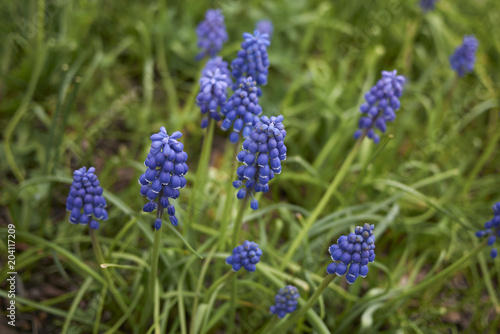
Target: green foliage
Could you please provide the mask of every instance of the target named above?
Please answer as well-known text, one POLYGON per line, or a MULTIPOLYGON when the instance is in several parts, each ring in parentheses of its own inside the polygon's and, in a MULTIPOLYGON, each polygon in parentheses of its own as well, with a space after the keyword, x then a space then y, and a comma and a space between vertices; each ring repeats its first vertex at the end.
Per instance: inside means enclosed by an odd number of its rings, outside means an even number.
MULTIPOLYGON (((139 323, 149 290, 154 216, 140 213, 143 203, 137 182, 149 144, 149 135, 164 125, 169 133, 181 129, 190 168, 187 185, 176 202, 180 223, 177 229, 164 220, 156 284, 160 292, 151 301, 157 324, 147 323, 165 333, 223 333, 232 321, 242 333, 266 332, 279 322, 267 312, 277 290, 289 283, 299 287, 302 306, 322 282, 329 259, 327 249, 338 236, 367 221, 376 225, 377 257, 368 277, 348 287, 343 279, 336 279, 307 314, 293 327, 296 333, 396 332, 401 333, 496 333, 500 327, 499 305, 500 262, 491 260, 473 234, 491 215, 491 205, 500 200, 498 165, 500 69, 499 17, 500 1, 438 1, 436 9, 423 16, 415 1, 266 1, 220 0, 203 5, 193 0, 172 2, 40 0, 28 2, 4 1, 0 11, 3 42, 0 48, 0 126, 2 130, 0 177, 2 221, 16 224, 16 269, 25 290, 17 297, 19 322, 30 326, 32 313, 41 320, 47 331, 76 333, 103 332, 146 333, 130 323, 139 323), (196 25, 208 8, 222 8, 230 39, 221 52, 227 62, 235 58, 243 32, 252 31, 256 21, 269 17, 275 26, 269 53, 271 63, 268 86, 263 87, 262 107, 266 115, 284 114, 289 158, 283 163, 283 173, 271 182, 270 192, 259 200, 259 211, 245 213, 240 239, 257 241, 264 254, 255 274, 238 273, 237 319, 230 319, 231 280, 221 279, 231 269, 223 261, 234 246, 229 242, 238 205, 224 206, 235 193, 226 183, 234 181, 233 148, 227 141, 227 134, 216 128, 213 141, 209 168, 198 176, 206 181, 204 189, 193 185, 205 133, 199 128, 201 116, 194 102, 202 63, 196 63, 196 25), (352 139, 364 93, 378 80, 381 71, 396 69, 408 79, 398 117, 378 146, 365 139, 329 200, 314 212, 356 142, 352 139), (101 269, 95 259, 87 227, 68 224, 65 202, 73 169, 95 165, 108 201, 110 219, 97 232, 108 268, 101 269), (474 34, 480 42, 476 71, 456 82, 447 60, 465 34, 474 34), (128 309, 123 312, 102 270, 109 272, 128 309), (295 242, 297 251, 286 254, 295 242), (61 293, 48 293, 47 285, 61 293), (221 226, 227 228, 221 241, 221 226)), ((0 247, 6 255, 7 240, 1 237, 0 247)), ((7 269, 1 270, 0 279, 5 282, 7 269)))

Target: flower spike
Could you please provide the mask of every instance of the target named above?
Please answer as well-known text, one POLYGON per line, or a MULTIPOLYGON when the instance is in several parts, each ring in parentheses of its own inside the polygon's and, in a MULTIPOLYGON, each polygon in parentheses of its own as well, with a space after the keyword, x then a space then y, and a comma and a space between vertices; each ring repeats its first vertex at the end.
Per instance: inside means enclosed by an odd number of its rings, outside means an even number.
POLYGON ((198 47, 203 50, 196 56, 197 61, 207 56, 214 58, 221 49, 223 44, 229 39, 226 30, 224 22, 224 17, 220 9, 209 9, 205 14, 205 20, 199 24, 196 31, 198 36, 198 47))
POLYGON ((170 202, 171 199, 177 199, 181 193, 178 189, 186 187, 186 180, 184 176, 188 171, 188 167, 186 163, 188 156, 184 150, 184 145, 177 140, 183 135, 178 131, 169 136, 166 131, 165 127, 161 127, 160 132, 154 134, 150 137, 152 142, 150 150, 144 163, 147 168, 145 172, 139 177, 139 183, 141 186, 140 192, 142 196, 146 196, 149 201, 144 205, 143 212, 152 212, 158 209, 160 210, 158 218, 155 222, 154 227, 157 231, 161 226, 161 217, 165 208, 174 227, 178 225, 178 221, 175 215, 175 208, 170 202))
MULTIPOLYGON (((286 132, 283 123, 284 117, 281 115, 269 118, 266 116, 262 116, 259 122, 257 122, 249 137, 242 143, 243 150, 238 153, 237 160, 243 164, 237 170, 238 180, 233 182, 233 186, 238 189, 237 198, 242 199, 246 197, 248 191, 253 197, 253 192, 261 192, 266 193, 269 189, 268 182, 281 172, 281 161, 285 161, 287 149, 284 143, 286 132)), ((255 211, 258 207, 258 202, 254 198, 249 205, 255 211)))
POLYGON ((256 265, 260 260, 262 254, 261 250, 255 242, 246 241, 242 244, 234 248, 231 256, 226 259, 226 264, 231 265, 233 271, 237 271, 243 268, 249 272, 254 272, 256 269, 256 265))
POLYGON ((270 307, 270 312, 277 315, 281 320, 286 314, 294 312, 296 310, 298 302, 298 298, 300 297, 298 290, 295 286, 289 285, 280 289, 278 293, 275 297, 275 305, 270 307))
POLYGON ((108 214, 106 208, 106 201, 102 194, 104 189, 100 186, 100 182, 95 174, 95 168, 91 167, 87 170, 85 166, 73 172, 73 181, 66 202, 66 210, 71 212, 69 219, 70 223, 75 224, 89 225, 89 227, 95 230, 99 229, 99 224, 98 220, 108 220, 108 214))
POLYGON ((496 258, 498 254, 497 250, 494 246, 496 241, 500 238, 500 202, 493 205, 493 209, 494 215, 492 219, 488 221, 484 224, 484 230, 476 231, 476 236, 479 238, 488 237, 488 246, 492 247, 490 254, 491 258, 496 258))
POLYGON ((355 232, 351 233, 347 236, 343 235, 338 239, 337 243, 329 247, 329 251, 334 262, 329 265, 326 270, 328 274, 335 274, 339 276, 346 275, 346 279, 349 284, 353 284, 359 276, 366 277, 368 272, 368 263, 375 261, 375 237, 373 234, 374 225, 364 224, 364 226, 357 226, 355 232))
POLYGON ((469 73, 473 71, 476 60, 476 53, 479 45, 478 41, 473 34, 469 36, 464 36, 463 40, 463 44, 456 48, 455 52, 451 55, 450 60, 450 64, 452 69, 456 71, 459 77, 462 77, 469 73))
POLYGON ((405 79, 402 75, 397 75, 397 70, 391 72, 387 71, 382 71, 382 78, 364 96, 366 102, 360 106, 360 112, 367 115, 359 120, 359 129, 355 131, 354 138, 357 139, 364 135, 373 140, 374 143, 379 143, 380 138, 375 132, 375 127, 383 133, 386 131, 386 121, 393 122, 396 116, 395 112, 400 108, 400 103, 399 99, 402 95, 405 79))

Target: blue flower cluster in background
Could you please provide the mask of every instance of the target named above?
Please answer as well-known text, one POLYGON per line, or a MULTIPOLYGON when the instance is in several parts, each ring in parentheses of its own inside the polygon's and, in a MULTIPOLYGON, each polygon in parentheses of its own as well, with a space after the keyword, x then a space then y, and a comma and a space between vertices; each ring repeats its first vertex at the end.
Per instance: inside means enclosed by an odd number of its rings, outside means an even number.
MULTIPOLYGON (((237 194, 237 199, 243 199, 250 191, 253 197, 253 192, 261 192, 266 193, 269 189, 268 182, 277 174, 281 173, 281 161, 286 160, 286 153, 287 149, 284 143, 286 132, 283 123, 284 117, 280 115, 269 118, 266 116, 262 116, 259 122, 257 122, 249 137, 242 143, 243 150, 238 153, 237 160, 244 164, 237 169, 238 180, 233 182, 233 186, 237 189, 241 187, 237 194)), ((258 201, 254 198, 251 202, 250 206, 255 211, 258 207, 258 201)))
POLYGON ((208 114, 208 117, 202 120, 201 127, 206 128, 208 124, 208 118, 212 118, 216 121, 222 120, 218 110, 218 108, 224 105, 227 99, 226 93, 228 85, 227 80, 227 75, 222 73, 219 68, 213 67, 203 72, 202 78, 200 80, 200 91, 196 98, 196 103, 200 108, 202 114, 208 114))
POLYGON ((464 36, 462 45, 456 48, 455 52, 451 55, 450 60, 450 64, 452 69, 456 71, 459 77, 462 77, 469 73, 473 71, 476 60, 476 52, 480 43, 478 41, 473 34, 469 36, 464 36))
POLYGON ((434 9, 435 5, 435 3, 439 0, 421 0, 420 2, 420 6, 423 11, 426 12, 434 9))
POLYGON ((153 134, 150 138, 152 142, 150 150, 144 163, 147 168, 145 172, 140 176, 139 181, 141 185, 140 194, 148 198, 149 202, 144 205, 143 212, 152 212, 160 206, 160 214, 154 226, 157 231, 161 226, 161 215, 166 208, 172 225, 177 226, 178 221, 175 215, 175 207, 168 201, 179 197, 180 193, 179 189, 186 187, 186 180, 184 176, 188 171, 188 167, 186 163, 188 156, 184 150, 184 145, 177 140, 183 135, 178 131, 169 136, 166 131, 165 127, 161 127, 160 132, 153 134))
POLYGON ((367 115, 360 119, 358 125, 359 129, 355 131, 354 138, 357 139, 364 135, 373 140, 374 143, 379 143, 380 138, 375 132, 375 127, 383 133, 386 131, 386 121, 393 122, 396 116, 395 112, 400 108, 400 103, 399 99, 402 95, 405 79, 402 75, 397 75, 397 70, 390 71, 382 71, 382 78, 365 94, 364 98, 366 102, 360 106, 360 112, 367 115))
POLYGON ((287 313, 291 313, 295 311, 298 303, 298 299, 300 296, 297 288, 291 285, 289 285, 280 289, 278 293, 275 297, 275 305, 270 307, 270 311, 272 314, 276 314, 279 318, 283 318, 287 313))
MULTIPOLYGON (((237 54, 237 58, 233 60, 231 64, 232 74, 235 79, 233 86, 234 91, 238 89, 239 85, 245 78, 250 77, 254 78, 258 86, 266 85, 267 83, 268 69, 270 65, 267 52, 267 48, 270 44, 269 35, 259 33, 259 31, 255 31, 253 35, 249 33, 244 33, 243 36, 244 40, 241 44, 242 49, 237 54)), ((261 96, 261 91, 259 87, 258 91, 258 95, 261 96)))
POLYGON ((264 19, 257 22, 256 25, 255 30, 259 32, 262 36, 262 34, 267 34, 269 39, 271 38, 274 28, 272 22, 269 20, 264 19))
POLYGON ((232 252, 232 255, 226 258, 226 263, 232 266, 232 271, 239 271, 242 267, 249 272, 254 272, 256 269, 256 265, 260 260, 262 254, 261 250, 255 242, 246 241, 241 245, 235 247, 232 252))
POLYGON ((87 172, 86 167, 83 167, 73 172, 73 181, 66 202, 66 209, 71 212, 69 219, 71 223, 76 224, 89 225, 89 227, 96 230, 99 228, 99 224, 97 220, 108 220, 108 214, 105 208, 106 206, 106 201, 102 194, 104 189, 100 186, 100 182, 95 174, 95 167, 90 167, 87 172))
MULTIPOLYGON (((494 213, 494 217, 490 220, 485 223, 484 226, 485 229, 476 232, 476 236, 480 238, 488 236, 488 246, 492 246, 500 237, 500 202, 496 202, 492 208, 494 213)), ((496 258, 498 254, 497 248, 493 247, 490 253, 491 258, 496 258)))
POLYGON ((203 50, 196 56, 197 61, 208 55, 211 58, 215 57, 222 48, 223 44, 228 40, 228 36, 224 22, 224 17, 220 9, 210 9, 205 14, 205 20, 199 24, 196 30, 198 38, 198 47, 203 50))
POLYGON ((369 262, 374 262, 375 256, 375 237, 373 234, 374 225, 364 224, 364 227, 358 226, 355 228, 355 232, 351 233, 347 236, 343 235, 337 240, 337 244, 330 246, 329 251, 333 261, 341 261, 331 263, 327 268, 327 273, 342 276, 346 274, 346 279, 349 284, 353 284, 359 276, 366 277, 369 270, 368 265, 369 262))
POLYGON ((241 131, 244 139, 248 137, 254 125, 258 120, 258 116, 262 113, 262 109, 259 103, 259 99, 257 95, 257 90, 256 83, 251 76, 239 82, 238 88, 221 109, 221 113, 225 118, 221 125, 222 130, 227 131, 232 125, 233 131, 229 137, 230 143, 236 143, 240 139, 239 135, 241 131))

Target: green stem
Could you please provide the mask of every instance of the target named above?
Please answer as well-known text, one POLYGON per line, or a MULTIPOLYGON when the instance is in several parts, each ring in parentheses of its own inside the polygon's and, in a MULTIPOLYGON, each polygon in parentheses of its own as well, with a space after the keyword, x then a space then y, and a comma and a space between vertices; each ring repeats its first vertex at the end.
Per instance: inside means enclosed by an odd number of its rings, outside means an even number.
MULTIPOLYGON (((154 236, 152 253, 151 260, 151 268, 149 278, 149 283, 148 287, 149 291, 147 292, 146 303, 141 321, 141 327, 147 326, 149 318, 150 318, 151 308, 154 302, 154 299, 157 293, 156 288, 157 287, 156 282, 158 268, 159 256, 161 244, 161 235, 162 231, 161 227, 154 232, 154 236)), ((160 202, 160 197, 158 197, 158 201, 156 219, 162 219, 163 214, 164 210, 160 202)), ((153 311, 154 315, 154 320, 155 333, 160 333, 159 323, 159 319, 157 319, 157 312, 153 311)))
POLYGON ((45 0, 38 0, 37 19, 37 48, 41 48, 43 44, 44 37, 45 17, 45 0))
POLYGON ((232 246, 235 247, 239 244, 238 243, 239 237, 244 214, 251 196, 250 195, 248 191, 246 195, 242 200, 240 204, 240 207, 236 218, 234 222, 232 236, 232 246))
MULTIPOLYGON (((127 311, 128 307, 123 299, 121 294, 116 287, 109 271, 109 270, 102 268, 101 264, 105 263, 104 257, 99 243, 97 234, 96 230, 89 228, 89 234, 90 234, 94 251, 99 266, 102 270, 106 281, 114 298, 123 312, 127 311)), ((130 325, 134 328, 136 324, 132 316, 129 320, 130 325)))
MULTIPOLYGON (((161 240, 161 228, 155 232, 152 255, 152 263, 150 275, 149 290, 148 298, 149 300, 148 305, 151 305, 151 302, 156 294, 156 280, 158 268, 158 263, 159 255, 161 240)), ((160 323, 156 319, 157 314, 155 312, 154 317, 154 321, 156 328, 155 329, 155 333, 159 333, 160 328, 156 325, 160 323)))
MULTIPOLYGON (((239 237, 244 214, 246 210, 250 197, 248 192, 242 201, 236 218, 234 222, 232 236, 232 246, 236 247, 238 244, 239 237)), ((232 278, 232 284, 231 301, 228 333, 233 333, 235 329, 235 324, 236 310, 237 304, 236 306, 237 286, 237 277, 235 274, 232 278)))
POLYGON ((327 275, 323 280, 320 285, 306 303, 298 312, 294 312, 292 316, 290 316, 287 320, 276 327, 269 333, 286 333, 287 328, 296 323, 301 317, 305 315, 308 310, 314 305, 320 296, 333 279, 337 276, 335 275, 327 275))
POLYGON ((236 171, 238 167, 237 159, 235 158, 239 147, 239 142, 233 146, 233 154, 231 155, 232 159, 230 166, 231 174, 229 175, 229 179, 226 186, 226 199, 224 207, 222 223, 220 228, 221 234, 219 239, 219 243, 218 247, 219 251, 222 251, 226 242, 226 234, 229 223, 231 216, 231 210, 235 195, 233 191, 234 190, 232 185, 231 178, 236 175, 236 171))
POLYGON ((295 237, 282 262, 282 268, 284 268, 290 260, 302 241, 304 240, 313 224, 314 224, 327 205, 328 204, 340 183, 346 176, 360 148, 361 143, 365 136, 361 136, 344 161, 338 172, 318 204, 305 222, 304 226, 296 238, 295 237))

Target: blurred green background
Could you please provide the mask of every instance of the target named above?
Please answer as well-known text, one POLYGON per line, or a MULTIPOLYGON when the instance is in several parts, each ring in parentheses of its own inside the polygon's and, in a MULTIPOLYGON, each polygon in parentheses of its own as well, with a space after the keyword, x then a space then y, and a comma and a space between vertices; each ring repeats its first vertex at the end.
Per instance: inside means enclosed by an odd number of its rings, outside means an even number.
MULTIPOLYGON (((435 10, 422 14, 417 1, 245 1, 241 0, 195 1, 2 1, 0 8, 0 125, 2 136, 0 149, 1 229, 8 223, 16 224, 19 305, 17 331, 57 334, 71 313, 65 329, 72 333, 92 333, 94 313, 102 288, 97 281, 90 285, 73 311, 67 311, 88 274, 65 251, 97 271, 86 227, 69 225, 65 205, 72 171, 82 166, 94 166, 108 197, 110 218, 99 231, 104 250, 114 250, 109 262, 137 265, 140 270, 116 269, 120 290, 131 299, 149 274, 139 261, 148 262, 153 216, 140 214, 143 203, 137 183, 150 142, 149 136, 164 125, 168 132, 182 131, 189 164, 188 185, 176 202, 180 216, 179 233, 186 235, 185 211, 202 146, 201 116, 194 100, 203 63, 193 61, 197 53, 195 28, 208 8, 222 8, 229 37, 220 55, 229 63, 239 50, 243 32, 251 32, 260 19, 269 19, 275 24, 269 52, 271 67, 261 101, 265 115, 285 115, 288 155, 281 175, 272 181, 258 211, 247 214, 243 237, 258 242, 264 253, 260 269, 253 275, 241 275, 238 316, 236 320, 228 319, 229 286, 223 287, 212 303, 204 292, 229 267, 220 265, 229 251, 210 253, 217 241, 224 203, 230 195, 226 184, 234 179, 227 167, 233 151, 224 131, 216 130, 205 195, 196 206, 201 218, 192 224, 191 246, 213 262, 196 258, 170 228, 164 229, 160 266, 162 328, 171 333, 223 333, 229 321, 235 321, 242 334, 258 332, 271 318, 267 310, 281 284, 296 284, 304 300, 317 287, 330 260, 326 249, 342 234, 367 221, 376 225, 377 259, 367 278, 350 287, 340 279, 313 308, 323 327, 332 332, 443 333, 496 333, 500 331, 499 282, 500 262, 491 260, 486 250, 468 258, 467 253, 479 243, 472 234, 492 217, 491 206, 500 199, 499 155, 500 31, 500 1, 439 1, 435 10), (290 263, 280 261, 301 228, 305 217, 312 211, 352 147, 364 93, 379 79, 381 70, 395 70, 407 78, 401 109, 378 146, 365 139, 351 170, 320 219, 313 226, 290 263), (465 35, 474 34, 480 42, 475 71, 457 81, 447 59, 465 35), (449 267, 448 274, 428 285, 424 282, 449 267)), ((109 329, 122 315, 109 295, 102 319, 104 330, 109 329)), ((294 329, 298 333, 322 332, 309 318, 303 318, 294 329)), ((1 271, 1 296, 5 302, 5 270, 1 271)), ((6 254, 7 238, 1 237, 0 248, 6 254)), ((132 333, 126 322, 119 331, 132 333)))

